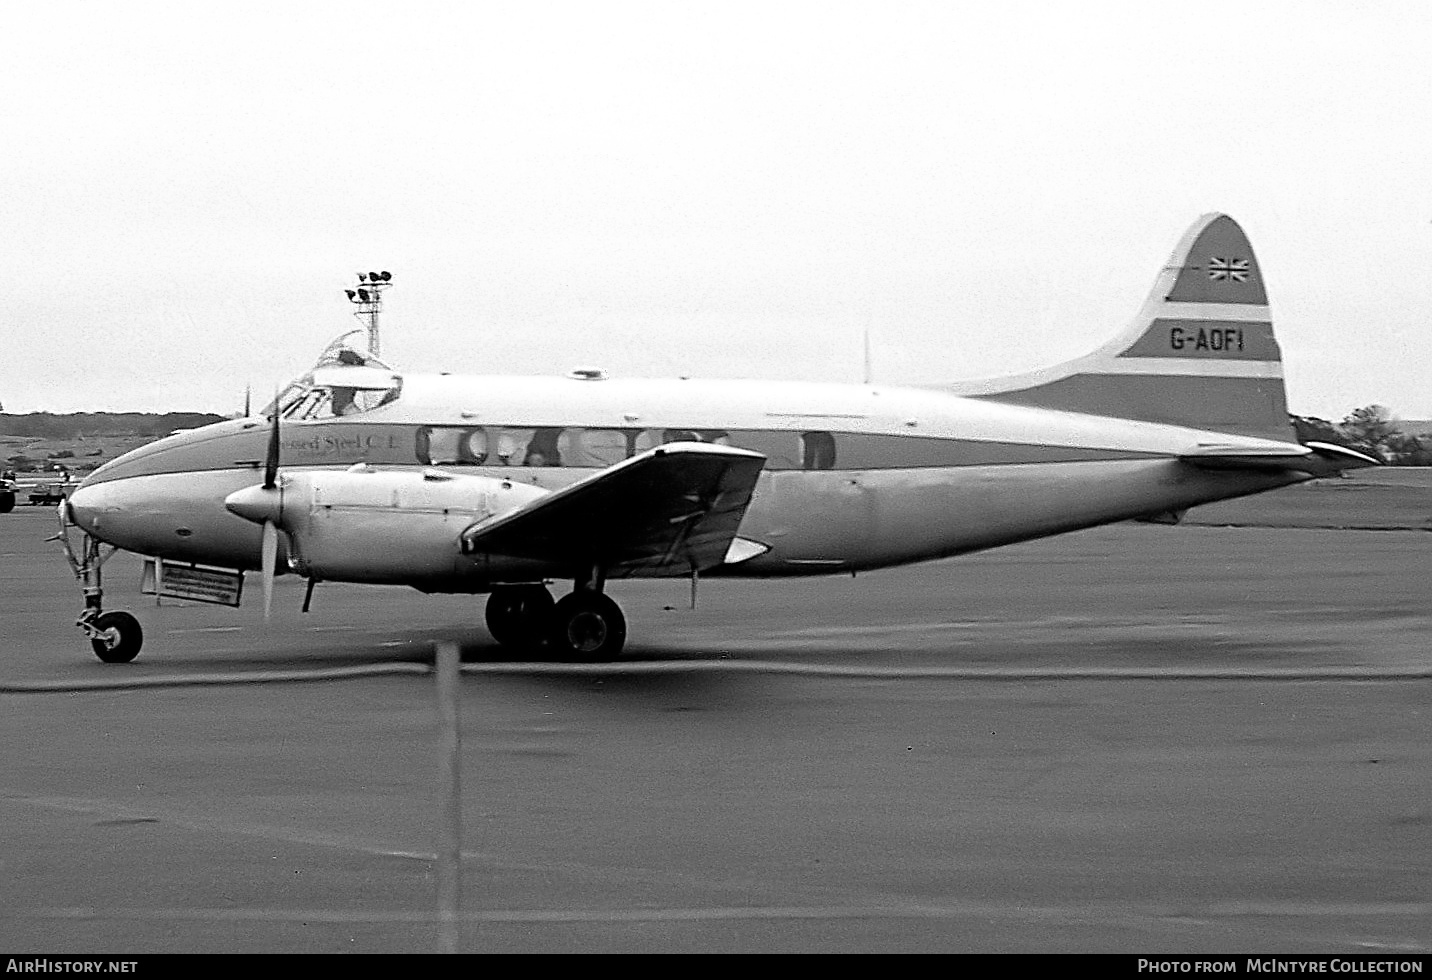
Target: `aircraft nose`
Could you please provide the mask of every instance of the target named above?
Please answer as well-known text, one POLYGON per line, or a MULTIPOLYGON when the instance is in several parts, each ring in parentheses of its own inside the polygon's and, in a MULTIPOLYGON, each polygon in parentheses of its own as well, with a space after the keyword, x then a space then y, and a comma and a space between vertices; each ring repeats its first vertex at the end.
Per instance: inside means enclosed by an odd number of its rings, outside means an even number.
POLYGON ((282 510, 282 492, 277 488, 268 488, 261 485, 256 485, 241 489, 230 494, 225 498, 224 504, 229 511, 252 522, 261 524, 267 522, 279 523, 282 510))
POLYGON ((71 521, 88 533, 95 534, 107 513, 119 513, 121 509, 114 499, 108 483, 78 488, 73 491, 64 505, 67 509, 71 521))

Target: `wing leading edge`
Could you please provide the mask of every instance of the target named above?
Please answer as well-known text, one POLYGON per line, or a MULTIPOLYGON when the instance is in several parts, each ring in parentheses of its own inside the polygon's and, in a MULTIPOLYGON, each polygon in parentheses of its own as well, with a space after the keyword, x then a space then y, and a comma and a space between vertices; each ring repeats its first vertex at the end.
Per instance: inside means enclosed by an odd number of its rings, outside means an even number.
POLYGON ((634 575, 684 575, 719 565, 728 560, 743 560, 767 550, 764 546, 735 537, 766 458, 748 450, 700 443, 671 443, 635 456, 507 514, 476 523, 461 533, 462 550, 467 555, 494 554, 541 561, 573 568, 599 565, 610 578, 634 575))

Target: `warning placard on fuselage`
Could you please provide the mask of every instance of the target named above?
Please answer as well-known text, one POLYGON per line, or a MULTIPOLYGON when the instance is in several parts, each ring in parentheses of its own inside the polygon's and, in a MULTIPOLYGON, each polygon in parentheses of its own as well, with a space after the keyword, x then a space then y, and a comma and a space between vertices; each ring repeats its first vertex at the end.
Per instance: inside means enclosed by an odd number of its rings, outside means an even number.
POLYGON ((236 607, 240 605, 243 582, 243 571, 209 568, 169 562, 159 559, 145 559, 141 591, 147 595, 226 605, 236 607))

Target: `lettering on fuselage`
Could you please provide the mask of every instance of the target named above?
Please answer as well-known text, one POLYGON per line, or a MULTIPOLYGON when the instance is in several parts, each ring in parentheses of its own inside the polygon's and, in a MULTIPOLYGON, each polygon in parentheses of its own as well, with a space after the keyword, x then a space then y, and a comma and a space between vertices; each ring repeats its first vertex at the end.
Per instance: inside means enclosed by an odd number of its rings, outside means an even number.
POLYGON ((381 432, 374 434, 337 435, 316 434, 307 438, 282 440, 284 453, 299 458, 326 458, 338 456, 342 454, 363 453, 375 450, 396 450, 400 445, 392 432, 381 432))
POLYGON ((1181 351, 1186 350, 1224 352, 1240 352, 1244 350, 1244 333, 1241 327, 1188 329, 1183 327, 1172 327, 1169 331, 1169 344, 1171 349, 1181 351))

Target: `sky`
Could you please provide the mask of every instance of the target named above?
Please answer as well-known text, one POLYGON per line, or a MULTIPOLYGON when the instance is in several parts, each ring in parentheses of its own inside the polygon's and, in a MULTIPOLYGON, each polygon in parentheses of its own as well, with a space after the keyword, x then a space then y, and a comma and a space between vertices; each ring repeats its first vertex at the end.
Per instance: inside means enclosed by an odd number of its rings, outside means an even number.
POLYGON ((1432 3, 1369 0, 1260 2, 698 2, 174 2, 53 0, 8 8, 0 45, 0 229, 6 273, 0 308, 0 402, 6 411, 239 411, 248 384, 258 400, 311 365, 328 340, 358 326, 344 292, 362 271, 391 270, 382 323, 383 357, 401 370, 554 375, 587 364, 616 375, 862 381, 867 333, 873 377, 880 384, 924 384, 1026 371, 1092 351, 1129 323, 1182 232, 1204 212, 1228 212, 1247 230, 1266 278, 1293 411, 1337 420, 1359 405, 1382 403, 1403 419, 1432 418, 1427 355, 1432 327, 1432 3))

